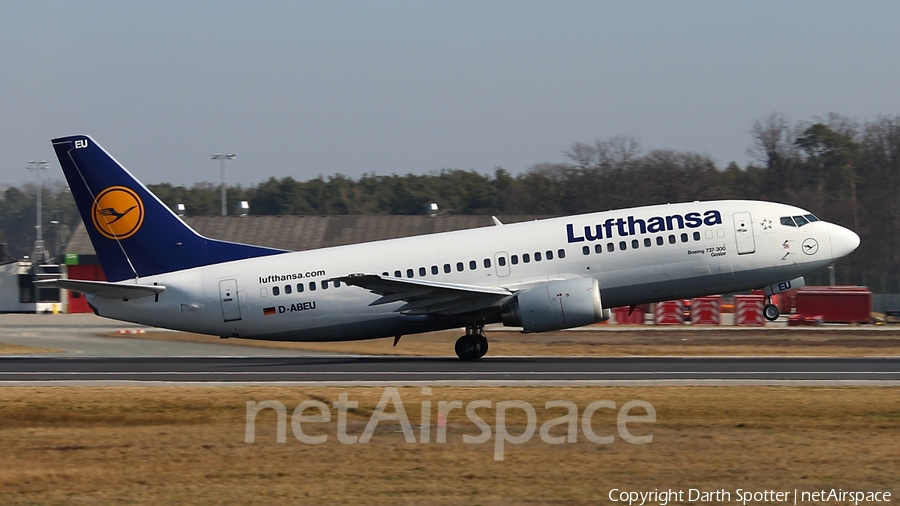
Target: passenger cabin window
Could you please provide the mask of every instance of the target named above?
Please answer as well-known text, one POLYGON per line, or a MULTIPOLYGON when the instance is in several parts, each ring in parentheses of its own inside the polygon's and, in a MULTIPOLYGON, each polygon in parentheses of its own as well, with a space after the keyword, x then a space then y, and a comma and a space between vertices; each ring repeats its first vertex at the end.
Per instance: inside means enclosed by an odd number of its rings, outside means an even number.
POLYGON ((656 242, 658 246, 662 246, 664 244, 664 240, 662 236, 657 236, 656 238, 656 242))
POLYGON ((286 295, 290 294, 292 293, 292 289, 291 285, 285 285, 284 287, 284 291, 286 295))
POLYGON ((596 253, 598 254, 602 252, 602 245, 600 244, 596 244, 594 248, 596 253))
POLYGON ((615 247, 614 243, 610 242, 611 243, 607 243, 607 251, 609 252, 613 252, 615 249, 615 247))
POLYGON ((329 285, 328 281, 326 280, 327 281, 322 281, 321 286, 322 284, 322 289, 328 289, 329 285))
POLYGON ((675 236, 670 234, 668 237, 668 242, 671 244, 675 244, 676 242, 676 238, 675 236))
POLYGON ((310 291, 315 291, 316 289, 316 284, 315 282, 311 282, 310 281, 309 286, 310 291))
POLYGON ((639 247, 639 242, 637 239, 633 239, 632 242, 632 248, 634 249, 638 249, 639 247))
POLYGON ((590 253, 590 248, 587 246, 583 246, 582 250, 584 255, 589 255, 590 253))
POLYGON ((394 277, 395 277, 399 278, 403 276, 401 276, 401 271, 397 270, 395 271, 394 272, 394 277))
POLYGON ((513 265, 517 265, 519 260, 518 259, 518 255, 512 255, 510 258, 511 262, 513 265))
POLYGON ((625 241, 620 241, 619 244, 619 249, 623 251, 627 249, 627 245, 625 241))
POLYGON ((437 266, 436 265, 432 265, 434 266, 431 266, 431 271, 432 275, 437 275, 439 271, 437 266))
POLYGON ((792 227, 796 227, 796 225, 791 217, 781 217, 779 222, 783 225, 792 227))
POLYGON ((443 268, 444 272, 445 273, 449 273, 451 272, 451 268, 450 264, 444 264, 443 268))
POLYGON ((701 239, 701 235, 700 232, 696 231, 694 232, 693 233, 693 238, 695 241, 699 241, 701 239))
POLYGON ((807 219, 802 216, 796 216, 794 217, 793 217, 795 222, 796 222, 798 227, 801 227, 809 223, 807 219))
POLYGON ((475 260, 470 260, 469 264, 469 268, 470 270, 474 270, 477 268, 477 264, 475 260))
POLYGON ((464 266, 463 262, 457 262, 456 266, 456 270, 459 272, 461 272, 464 270, 464 266))
POLYGON ((553 257, 553 252, 551 251, 546 251, 546 258, 547 260, 551 260, 555 257, 553 257))
POLYGON ((412 278, 414 277, 414 273, 413 269, 407 269, 406 273, 407 277, 408 278, 412 278))
POLYGON ((483 262, 484 267, 486 268, 490 268, 491 266, 491 261, 489 258, 485 258, 483 262))
POLYGON ((273 286, 272 288, 272 292, 273 296, 277 296, 280 295, 280 288, 277 286, 273 286))
POLYGON ((420 278, 426 276, 426 271, 425 267, 420 267, 418 270, 420 278))
POLYGON ((502 257, 498 257, 497 262, 498 260, 498 265, 502 267, 506 265, 506 258, 501 256, 502 257))
POLYGON ((299 283, 296 285, 296 289, 298 293, 304 292, 304 285, 303 283, 299 283))
POLYGON ((540 252, 535 252, 534 255, 535 262, 538 262, 542 260, 542 256, 540 252))
POLYGON ((524 253, 526 254, 523 254, 523 263, 529 263, 530 261, 530 256, 528 253, 524 253))
POLYGON ((803 216, 810 222, 815 222, 820 221, 817 217, 812 214, 808 214, 803 216))
POLYGON ((340 281, 335 280, 334 283, 334 287, 336 288, 340 287, 340 281))

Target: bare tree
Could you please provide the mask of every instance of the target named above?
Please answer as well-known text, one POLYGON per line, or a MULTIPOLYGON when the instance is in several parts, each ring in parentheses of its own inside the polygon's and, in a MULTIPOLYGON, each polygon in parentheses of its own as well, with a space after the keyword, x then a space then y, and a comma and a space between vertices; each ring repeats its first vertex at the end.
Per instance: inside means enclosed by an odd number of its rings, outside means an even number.
POLYGON ((753 145, 746 150, 748 155, 772 169, 774 165, 779 165, 796 157, 798 150, 795 141, 799 127, 792 127, 785 115, 774 112, 762 120, 755 120, 750 132, 753 138, 753 145))

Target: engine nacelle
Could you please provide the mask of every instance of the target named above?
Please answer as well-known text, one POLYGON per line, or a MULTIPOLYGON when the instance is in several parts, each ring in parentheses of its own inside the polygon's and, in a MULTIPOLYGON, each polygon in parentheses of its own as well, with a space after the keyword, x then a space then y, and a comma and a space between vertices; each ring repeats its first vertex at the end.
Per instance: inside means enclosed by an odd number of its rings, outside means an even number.
POLYGON ((610 310, 602 308, 599 285, 596 279, 584 277, 550 282, 519 292, 513 301, 500 309, 503 325, 522 327, 525 333, 543 332, 583 326, 609 319, 610 310))

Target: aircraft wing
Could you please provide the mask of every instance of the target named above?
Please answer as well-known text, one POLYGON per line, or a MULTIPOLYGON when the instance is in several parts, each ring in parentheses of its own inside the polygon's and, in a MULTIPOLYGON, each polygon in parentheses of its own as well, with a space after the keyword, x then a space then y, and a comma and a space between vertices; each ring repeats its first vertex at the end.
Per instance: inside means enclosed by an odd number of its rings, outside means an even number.
POLYGON ((402 301, 406 303, 394 311, 412 315, 436 315, 453 316, 495 308, 514 295, 511 291, 500 288, 444 283, 412 279, 404 279, 372 274, 353 274, 346 276, 333 278, 333 280, 366 289, 382 297, 368 305, 372 306, 402 301))
POLYGON ((38 284, 61 288, 101 297, 124 300, 155 295, 164 291, 167 287, 159 285, 145 285, 125 284, 95 281, 64 279, 49 280, 37 281, 38 284))

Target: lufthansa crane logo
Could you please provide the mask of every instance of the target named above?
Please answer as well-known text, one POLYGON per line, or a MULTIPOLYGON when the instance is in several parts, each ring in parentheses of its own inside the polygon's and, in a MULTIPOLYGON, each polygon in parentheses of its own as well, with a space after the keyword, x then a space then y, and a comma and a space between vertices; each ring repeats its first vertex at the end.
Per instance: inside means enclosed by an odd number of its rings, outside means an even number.
POLYGON ((818 244, 816 240, 812 238, 808 238, 802 242, 802 250, 805 254, 810 255, 815 254, 818 250, 818 244))
POLYGON ((144 217, 144 206, 139 196, 131 189, 120 186, 114 186, 104 189, 95 199, 92 206, 92 217, 93 225, 100 234, 107 238, 116 240, 127 239, 136 233, 141 227, 144 217))

